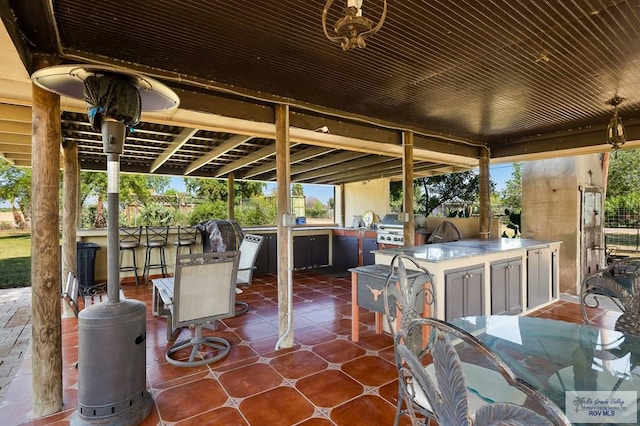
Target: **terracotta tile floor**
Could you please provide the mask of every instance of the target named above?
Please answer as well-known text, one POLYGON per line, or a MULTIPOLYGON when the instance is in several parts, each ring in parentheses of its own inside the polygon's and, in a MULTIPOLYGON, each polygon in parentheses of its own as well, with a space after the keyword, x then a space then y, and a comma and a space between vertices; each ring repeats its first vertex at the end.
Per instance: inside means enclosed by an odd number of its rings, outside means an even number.
MULTIPOLYGON (((374 317, 371 312, 360 309, 360 343, 352 342, 350 336, 350 278, 332 278, 308 272, 294 272, 294 310, 295 348, 275 351, 278 321, 276 279, 272 274, 254 277, 254 284, 237 297, 251 304, 251 311, 245 315, 222 321, 217 331, 204 332, 223 336, 232 342, 232 348, 228 357, 209 366, 189 368, 175 367, 165 362, 164 354, 167 348, 166 320, 151 315, 151 286, 123 285, 127 297, 144 301, 147 305, 147 382, 155 403, 152 412, 143 425, 345 425, 393 425, 397 392, 396 372, 393 362, 393 342, 389 335, 377 336, 373 330, 374 317)), ((77 319, 63 319, 63 356, 64 412, 26 423, 31 405, 31 365, 29 356, 25 360, 0 406, 0 424, 66 425, 77 404, 77 371, 74 367, 77 357, 77 319)), ((582 323, 579 305, 567 301, 560 301, 539 311, 534 315, 582 323)), ((601 309, 595 312, 598 322, 604 326, 613 326, 617 316, 601 309)), ((181 338, 189 337, 193 330, 188 329, 181 331, 181 338)))

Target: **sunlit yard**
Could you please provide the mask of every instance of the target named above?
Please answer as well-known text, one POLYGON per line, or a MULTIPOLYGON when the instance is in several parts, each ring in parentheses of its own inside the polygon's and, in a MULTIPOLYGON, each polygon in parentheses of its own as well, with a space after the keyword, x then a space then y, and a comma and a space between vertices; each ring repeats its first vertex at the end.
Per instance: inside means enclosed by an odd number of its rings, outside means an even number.
POLYGON ((29 232, 21 231, 2 231, 0 234, 0 289, 30 286, 31 250, 31 236, 29 232))

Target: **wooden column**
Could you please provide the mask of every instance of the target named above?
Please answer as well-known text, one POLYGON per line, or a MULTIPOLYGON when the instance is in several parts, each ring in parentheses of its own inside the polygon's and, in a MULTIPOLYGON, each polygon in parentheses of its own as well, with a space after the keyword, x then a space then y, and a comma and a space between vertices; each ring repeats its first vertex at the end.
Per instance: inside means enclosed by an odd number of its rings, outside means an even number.
POLYGON ((228 213, 227 215, 229 220, 233 220, 235 217, 235 211, 234 207, 235 203, 235 195, 234 186, 235 176, 232 171, 228 176, 228 198, 227 202, 228 208, 228 213))
POLYGON ((413 158, 414 136, 412 132, 404 131, 403 136, 403 212, 408 215, 408 221, 405 217, 403 237, 405 246, 415 246, 414 212, 413 208, 414 204, 414 193, 413 158))
POLYGON ((77 261, 76 235, 79 213, 79 190, 80 174, 78 158, 78 150, 76 142, 63 144, 64 163, 63 174, 63 205, 62 234, 62 282, 66 284, 66 279, 70 271, 78 276, 77 261))
POLYGON ((293 348, 293 319, 289 317, 291 306, 290 282, 291 278, 292 260, 290 242, 290 227, 285 226, 283 219, 284 215, 291 212, 290 203, 290 151, 289 128, 289 107, 285 105, 275 105, 275 126, 277 193, 277 244, 278 250, 277 273, 279 326, 280 348, 293 348))
POLYGON ((479 232, 480 238, 489 239, 490 235, 490 191, 489 160, 490 152, 488 148, 485 147, 480 150, 479 169, 479 201, 480 205, 479 218, 479 232))
POLYGON ((60 411, 63 405, 62 388, 61 298, 59 239, 59 180, 61 127, 60 120, 60 100, 58 95, 32 84, 32 205, 31 276, 32 298, 32 360, 33 416, 40 417, 60 411))

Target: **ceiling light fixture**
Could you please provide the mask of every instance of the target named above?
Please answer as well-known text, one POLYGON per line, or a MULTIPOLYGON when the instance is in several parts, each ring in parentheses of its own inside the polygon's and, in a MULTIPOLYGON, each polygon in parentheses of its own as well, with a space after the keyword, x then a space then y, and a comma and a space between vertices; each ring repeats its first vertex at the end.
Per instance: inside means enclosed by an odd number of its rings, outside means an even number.
POLYGON ((346 0, 345 16, 336 21, 334 28, 337 36, 330 36, 327 30, 327 14, 334 0, 327 0, 323 10, 322 19, 323 29, 326 37, 331 41, 335 43, 339 43, 344 51, 352 49, 356 47, 361 48, 366 47, 365 38, 376 33, 382 26, 386 17, 387 7, 387 1, 383 0, 383 10, 378 24, 374 27, 371 20, 363 16, 362 11, 363 0, 346 0))
POLYGON ((609 123, 607 130, 607 141, 613 148, 615 150, 619 149, 626 141, 626 134, 621 120, 618 114, 618 105, 622 103, 626 98, 621 98, 616 95, 611 99, 605 102, 608 104, 614 106, 614 114, 609 123))

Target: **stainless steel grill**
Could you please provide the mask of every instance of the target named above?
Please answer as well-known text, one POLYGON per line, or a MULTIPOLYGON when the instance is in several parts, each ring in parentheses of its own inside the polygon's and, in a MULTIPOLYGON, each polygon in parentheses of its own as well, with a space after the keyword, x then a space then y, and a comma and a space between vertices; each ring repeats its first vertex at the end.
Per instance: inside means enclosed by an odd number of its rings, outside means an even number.
POLYGON ((383 219, 378 223, 377 238, 378 244, 400 246, 404 246, 403 223, 399 220, 397 212, 385 215, 383 219))

